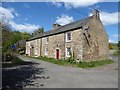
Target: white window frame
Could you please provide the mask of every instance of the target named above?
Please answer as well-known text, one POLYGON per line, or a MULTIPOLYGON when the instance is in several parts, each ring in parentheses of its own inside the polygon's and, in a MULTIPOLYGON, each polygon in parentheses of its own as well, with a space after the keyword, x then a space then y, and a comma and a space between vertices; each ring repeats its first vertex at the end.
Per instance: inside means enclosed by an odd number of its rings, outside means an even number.
POLYGON ((49 37, 46 37, 46 43, 47 45, 49 41, 49 37))
POLYGON ((48 55, 48 48, 45 48, 45 55, 48 55))
POLYGON ((72 41, 72 35, 71 31, 67 32, 66 33, 66 42, 71 42, 72 41), (71 39, 69 41, 68 39, 68 35, 70 32, 70 37, 71 39))
POLYGON ((38 55, 38 49, 36 47, 35 51, 35 55, 38 55))
POLYGON ((38 44, 38 40, 36 38, 35 42, 37 46, 38 44))
POLYGON ((70 57, 70 53, 72 52, 72 48, 70 47, 66 47, 66 57, 70 57), (70 52, 68 52, 68 48, 70 48, 70 52))
POLYGON ((27 43, 30 48, 30 42, 27 42, 27 43))

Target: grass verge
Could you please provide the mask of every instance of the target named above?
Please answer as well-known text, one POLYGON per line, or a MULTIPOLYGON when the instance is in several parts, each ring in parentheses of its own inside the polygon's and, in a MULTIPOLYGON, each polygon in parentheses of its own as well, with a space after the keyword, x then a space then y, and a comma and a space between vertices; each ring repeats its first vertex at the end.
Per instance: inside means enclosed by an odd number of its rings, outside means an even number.
POLYGON ((9 67, 13 67, 19 65, 23 65, 24 63, 24 61, 23 61, 16 56, 13 56, 12 60, 10 61, 12 62, 2 62, 2 67, 4 68, 9 67))
POLYGON ((69 60, 57 60, 53 58, 41 57, 36 57, 36 59, 37 59, 49 62, 60 65, 67 66, 77 67, 82 68, 88 68, 97 67, 103 65, 110 64, 114 62, 113 60, 103 60, 99 61, 99 60, 88 62, 72 63, 70 63, 69 60))
POLYGON ((119 56, 120 56, 120 50, 119 50, 113 53, 115 54, 112 55, 119 56))

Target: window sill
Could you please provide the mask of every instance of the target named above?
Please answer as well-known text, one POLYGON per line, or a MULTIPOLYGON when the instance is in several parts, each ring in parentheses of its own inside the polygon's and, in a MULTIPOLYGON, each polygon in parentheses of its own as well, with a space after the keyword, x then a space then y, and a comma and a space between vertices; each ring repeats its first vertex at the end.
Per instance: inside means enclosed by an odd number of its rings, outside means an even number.
POLYGON ((67 41, 65 42, 71 42, 71 40, 67 41))

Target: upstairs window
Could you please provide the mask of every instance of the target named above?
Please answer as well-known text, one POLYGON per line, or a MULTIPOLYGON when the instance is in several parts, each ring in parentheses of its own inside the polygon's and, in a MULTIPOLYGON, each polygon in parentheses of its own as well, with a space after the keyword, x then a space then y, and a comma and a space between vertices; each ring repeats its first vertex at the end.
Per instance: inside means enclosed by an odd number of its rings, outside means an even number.
POLYGON ((67 32, 66 35, 66 42, 67 42, 71 41, 72 37, 71 39, 71 32, 67 32))
POLYGON ((49 37, 46 37, 46 43, 50 42, 49 41, 49 37))
POLYGON ((45 55, 48 55, 48 48, 45 48, 45 55))

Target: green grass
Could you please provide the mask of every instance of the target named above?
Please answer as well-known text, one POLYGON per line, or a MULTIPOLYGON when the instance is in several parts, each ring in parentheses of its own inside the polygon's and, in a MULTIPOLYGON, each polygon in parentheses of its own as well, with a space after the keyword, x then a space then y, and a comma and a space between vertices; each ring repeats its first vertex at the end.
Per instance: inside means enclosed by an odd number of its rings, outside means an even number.
POLYGON ((97 67, 103 65, 110 64, 114 62, 113 60, 103 60, 99 61, 95 60, 97 61, 85 62, 80 62, 78 65, 79 67, 84 68, 97 67))
POLYGON ((120 50, 116 51, 113 55, 118 56, 120 56, 120 50))
POLYGON ((49 62, 60 65, 67 66, 77 67, 82 68, 88 68, 97 67, 103 65, 110 64, 114 62, 113 60, 102 60, 100 61, 101 60, 96 61, 98 60, 89 62, 85 62, 75 63, 77 64, 68 62, 68 60, 57 60, 53 58, 41 57, 36 57, 36 59, 37 59, 49 62))
POLYGON ((17 57, 15 56, 14 55, 10 63, 6 62, 3 62, 2 65, 3 69, 5 67, 12 67, 20 65, 23 65, 24 63, 24 61, 23 61, 17 57))

